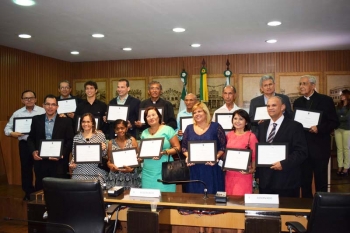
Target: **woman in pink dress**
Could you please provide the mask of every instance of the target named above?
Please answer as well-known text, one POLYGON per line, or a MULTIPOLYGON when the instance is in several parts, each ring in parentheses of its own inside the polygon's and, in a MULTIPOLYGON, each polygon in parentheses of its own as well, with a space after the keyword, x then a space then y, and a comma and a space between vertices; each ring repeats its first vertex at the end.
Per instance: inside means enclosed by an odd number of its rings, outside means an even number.
POLYGON ((252 158, 251 163, 249 166, 249 172, 239 171, 226 171, 225 184, 225 188, 227 195, 239 195, 250 194, 252 193, 253 175, 255 171, 255 146, 258 141, 256 137, 250 130, 251 125, 249 115, 244 109, 240 109, 233 112, 233 116, 232 121, 233 125, 232 129, 234 129, 226 135, 227 141, 226 147, 232 149, 250 149, 252 152, 252 158))

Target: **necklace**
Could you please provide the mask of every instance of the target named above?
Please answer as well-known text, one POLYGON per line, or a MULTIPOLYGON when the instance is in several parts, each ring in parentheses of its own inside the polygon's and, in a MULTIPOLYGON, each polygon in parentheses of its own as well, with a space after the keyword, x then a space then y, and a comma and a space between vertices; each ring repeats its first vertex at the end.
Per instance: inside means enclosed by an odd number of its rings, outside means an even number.
POLYGON ((156 130, 152 132, 150 127, 148 130, 149 132, 152 136, 155 134, 156 134, 160 127, 159 125, 156 130))

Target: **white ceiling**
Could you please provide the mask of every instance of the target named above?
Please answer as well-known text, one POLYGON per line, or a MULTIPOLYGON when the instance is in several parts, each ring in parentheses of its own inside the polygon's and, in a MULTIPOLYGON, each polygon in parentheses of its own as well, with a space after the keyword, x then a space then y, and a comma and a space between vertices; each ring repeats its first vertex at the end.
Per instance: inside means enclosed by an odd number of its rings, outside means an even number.
POLYGON ((350 50, 350 0, 36 0, 36 5, 29 7, 15 5, 11 0, 0 0, 0 45, 11 47, 54 58, 72 62, 87 61, 136 59, 151 58, 254 53, 325 50, 350 50), (265 24, 272 20, 278 20, 283 23, 278 27, 270 27, 265 24), (171 30, 175 27, 183 27, 187 30, 183 33, 175 33, 171 30), (17 38, 20 33, 32 34, 32 38, 28 39, 17 38), (100 39, 92 38, 92 33, 100 33, 105 34, 105 38, 100 39), (266 39, 278 39, 276 44, 266 44, 266 39), (193 48, 189 46, 193 43, 201 43, 201 48, 193 48), (78 50, 81 54, 75 57, 69 53, 74 50, 78 50), (131 52, 121 51, 122 47, 133 47, 131 52))

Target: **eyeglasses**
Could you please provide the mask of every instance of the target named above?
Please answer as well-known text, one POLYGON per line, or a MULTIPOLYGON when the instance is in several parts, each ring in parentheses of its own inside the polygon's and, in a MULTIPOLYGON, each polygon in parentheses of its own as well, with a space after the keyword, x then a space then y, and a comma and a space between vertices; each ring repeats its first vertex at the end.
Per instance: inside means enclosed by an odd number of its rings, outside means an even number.
POLYGON ((31 101, 35 99, 35 97, 23 97, 25 98, 21 98, 26 101, 31 101))
POLYGON ((51 103, 53 104, 48 103, 44 103, 44 105, 49 107, 51 107, 49 106, 54 107, 59 106, 57 104, 51 103))
POLYGON ((60 90, 69 90, 71 88, 69 87, 60 87, 60 90))

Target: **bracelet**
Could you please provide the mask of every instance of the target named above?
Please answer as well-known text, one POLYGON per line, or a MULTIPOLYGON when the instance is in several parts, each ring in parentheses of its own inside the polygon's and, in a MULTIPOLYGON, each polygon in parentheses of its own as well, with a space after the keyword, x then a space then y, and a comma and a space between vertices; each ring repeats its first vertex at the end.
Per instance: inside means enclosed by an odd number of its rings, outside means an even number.
POLYGON ((169 155, 168 150, 164 150, 166 155, 169 155))

